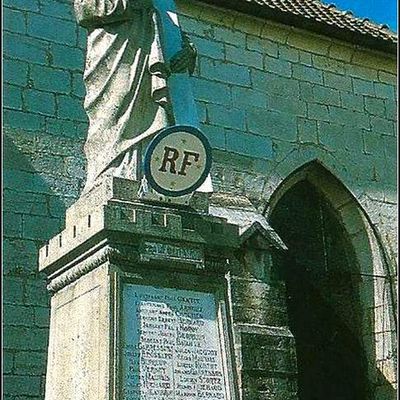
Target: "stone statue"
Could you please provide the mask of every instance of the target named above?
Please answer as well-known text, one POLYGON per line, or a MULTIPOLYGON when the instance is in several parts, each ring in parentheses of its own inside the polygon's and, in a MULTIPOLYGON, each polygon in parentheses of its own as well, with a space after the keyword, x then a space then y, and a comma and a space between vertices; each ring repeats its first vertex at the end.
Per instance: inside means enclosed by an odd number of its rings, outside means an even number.
POLYGON ((150 0, 75 0, 75 11, 79 24, 87 29, 88 33, 86 65, 84 76, 86 91, 84 106, 89 118, 89 129, 85 149, 87 160, 87 180, 83 193, 88 192, 104 173, 131 179, 140 179, 140 166, 142 155, 151 136, 158 130, 174 123, 168 97, 167 80, 169 74, 189 71, 192 74, 195 64, 196 50, 184 34, 182 49, 167 64, 163 54, 157 13, 150 0))

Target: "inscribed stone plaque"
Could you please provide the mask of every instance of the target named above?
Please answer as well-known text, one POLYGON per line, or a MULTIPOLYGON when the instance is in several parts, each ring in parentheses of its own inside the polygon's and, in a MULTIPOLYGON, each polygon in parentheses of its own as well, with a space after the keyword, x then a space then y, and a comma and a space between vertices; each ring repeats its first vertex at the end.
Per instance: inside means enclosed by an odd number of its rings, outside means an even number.
POLYGON ((197 248, 177 246, 175 245, 164 243, 145 241, 143 241, 141 247, 140 253, 140 257, 141 261, 160 260, 169 260, 177 262, 188 262, 194 264, 196 264, 199 268, 203 267, 204 260, 203 259, 203 254, 201 250, 197 248))
POLYGON ((170 289, 128 284, 124 286, 123 295, 122 318, 123 322, 122 341, 122 400, 176 400, 213 399, 228 400, 228 385, 226 377, 226 367, 215 298, 212 294, 192 291, 170 289))

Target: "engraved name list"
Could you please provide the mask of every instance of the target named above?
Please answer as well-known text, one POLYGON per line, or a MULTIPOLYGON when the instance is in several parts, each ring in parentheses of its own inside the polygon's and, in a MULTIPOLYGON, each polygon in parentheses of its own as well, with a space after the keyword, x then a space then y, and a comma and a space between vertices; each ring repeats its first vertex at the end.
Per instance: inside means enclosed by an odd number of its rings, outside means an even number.
POLYGON ((122 392, 124 400, 189 400, 206 399, 227 400, 226 383, 226 375, 223 360, 215 300, 212 294, 191 291, 149 287, 129 284, 124 286, 123 303, 123 319, 122 392))

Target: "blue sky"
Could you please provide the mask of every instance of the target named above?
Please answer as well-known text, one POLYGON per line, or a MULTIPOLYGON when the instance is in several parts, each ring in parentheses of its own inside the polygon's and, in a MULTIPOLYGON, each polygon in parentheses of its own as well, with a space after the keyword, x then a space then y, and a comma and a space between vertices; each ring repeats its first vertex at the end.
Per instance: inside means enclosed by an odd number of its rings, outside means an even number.
POLYGON ((397 33, 397 0, 327 0, 323 0, 324 3, 329 4, 333 3, 338 8, 342 10, 351 10, 355 16, 365 18, 365 17, 369 18, 375 22, 380 24, 385 23, 393 30, 397 33))

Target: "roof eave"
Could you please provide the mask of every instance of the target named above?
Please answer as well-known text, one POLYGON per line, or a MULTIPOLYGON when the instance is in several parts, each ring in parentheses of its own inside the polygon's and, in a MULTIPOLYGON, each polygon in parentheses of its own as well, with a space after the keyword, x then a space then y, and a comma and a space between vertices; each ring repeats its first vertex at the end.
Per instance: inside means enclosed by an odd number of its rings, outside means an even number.
POLYGON ((397 43, 392 41, 355 31, 351 31, 350 29, 342 28, 299 15, 293 14, 288 12, 284 12, 278 9, 273 9, 264 5, 259 5, 241 0, 200 0, 201 2, 223 8, 231 9, 246 14, 267 19, 287 25, 311 31, 320 34, 331 37, 375 50, 397 55, 397 43))

